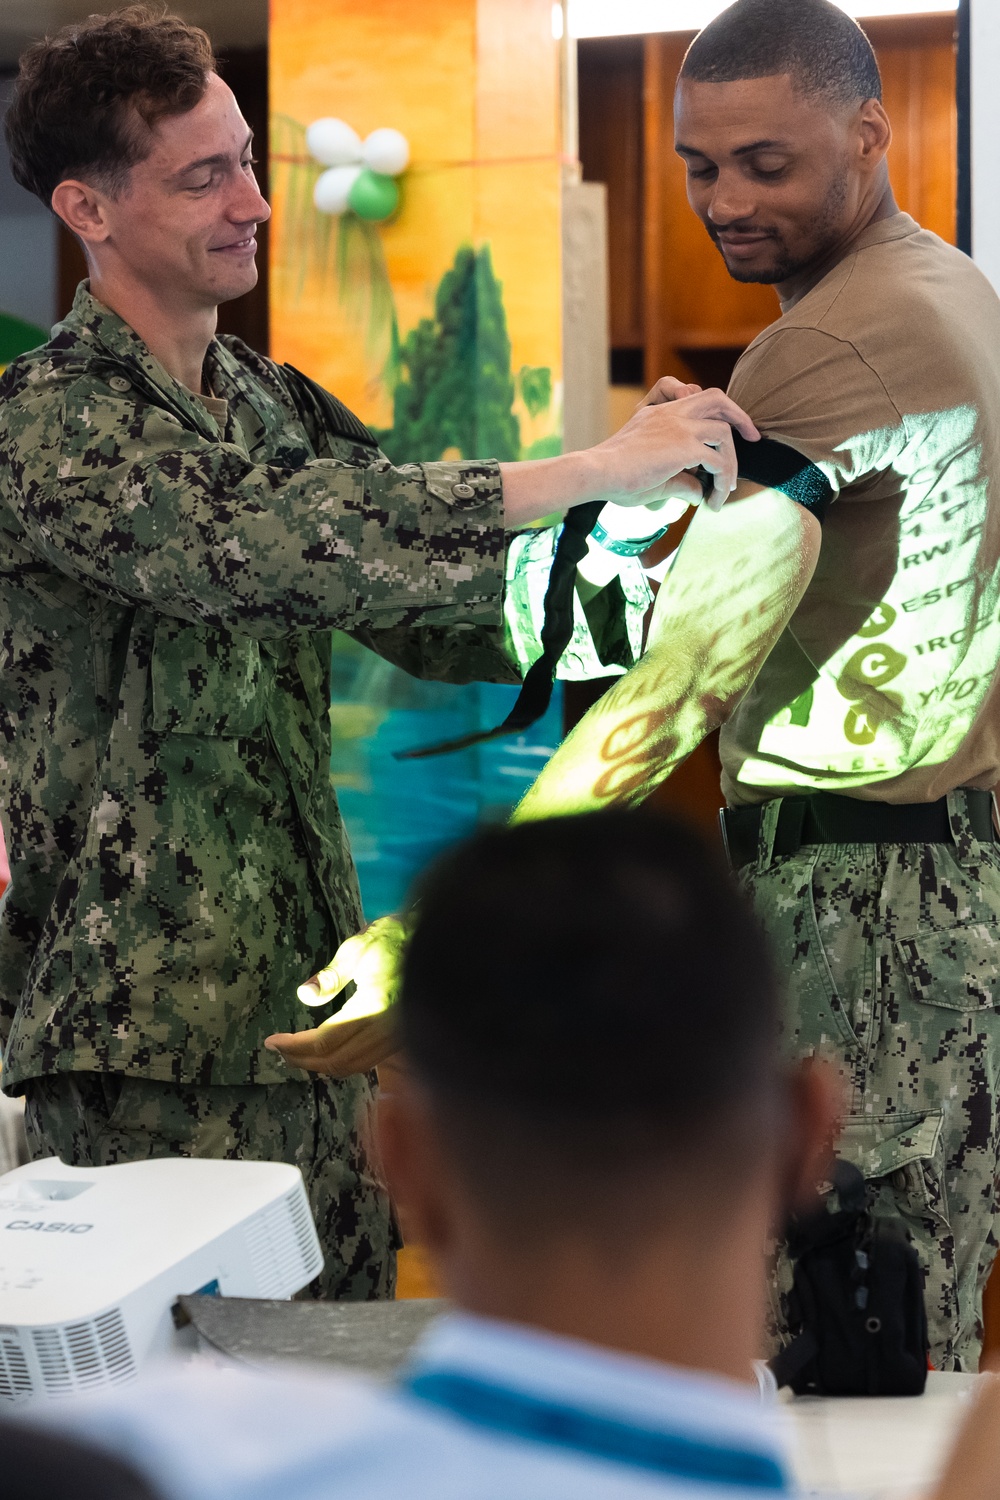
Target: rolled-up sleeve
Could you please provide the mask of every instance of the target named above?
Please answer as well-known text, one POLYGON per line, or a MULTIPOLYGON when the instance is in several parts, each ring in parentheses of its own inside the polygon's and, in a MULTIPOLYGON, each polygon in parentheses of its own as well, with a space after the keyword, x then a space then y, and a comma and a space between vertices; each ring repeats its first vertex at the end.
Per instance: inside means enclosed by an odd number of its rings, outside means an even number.
POLYGON ((501 623, 506 552, 501 481, 497 464, 461 462, 394 467, 382 458, 365 469, 322 458, 295 468, 256 464, 236 445, 210 441, 158 407, 94 393, 90 382, 79 382, 54 401, 51 389, 29 393, 5 416, 8 501, 35 548, 57 569, 122 602, 150 606, 180 618, 267 637, 307 628, 501 623))

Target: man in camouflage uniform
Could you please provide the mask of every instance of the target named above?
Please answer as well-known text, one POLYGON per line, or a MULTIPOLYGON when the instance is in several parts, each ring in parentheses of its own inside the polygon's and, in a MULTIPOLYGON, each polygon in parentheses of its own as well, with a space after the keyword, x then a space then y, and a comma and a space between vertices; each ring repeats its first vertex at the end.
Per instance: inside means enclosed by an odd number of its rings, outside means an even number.
MULTIPOLYGON (((725 397, 689 403, 673 422, 638 421, 608 447, 535 466, 462 461, 392 468, 361 423, 334 401, 234 340, 214 338, 217 305, 254 285, 254 227, 269 214, 254 181, 248 129, 200 31, 141 7, 72 27, 28 51, 6 124, 16 176, 59 213, 84 244, 92 276, 48 344, 13 363, 0 383, 0 640, 0 797, 13 880, 0 918, 0 1004, 4 1089, 24 1093, 32 1153, 97 1165, 170 1153, 291 1160, 303 1169, 327 1259, 320 1292, 362 1299, 392 1292, 389 1205, 367 1143, 374 1074, 320 1080, 289 1070, 264 1039, 298 1024, 297 990, 362 923, 358 888, 329 775, 330 630, 342 627, 409 671, 456 680, 519 680, 502 619, 508 529, 586 499, 659 495, 662 480, 709 454, 727 490, 736 473, 725 397)), ((620 606, 591 656, 629 663, 647 595, 631 586, 631 646, 620 606)), ((531 538, 517 552, 530 572, 531 538)))
MULTIPOLYGON (((647 655, 580 725, 524 800, 522 818, 644 796, 718 725, 730 855, 764 922, 789 985, 787 1042, 794 1055, 826 1057, 842 1079, 844 1119, 837 1150, 863 1170, 873 1211, 903 1226, 923 1262, 932 1362, 941 1369, 976 1369, 981 1346, 981 1297, 996 1251, 1000 1133, 1000 860, 991 797, 1000 766, 1000 300, 971 262, 896 209, 885 160, 891 134, 875 58, 860 28, 828 0, 739 0, 696 38, 681 70, 676 101, 677 150, 687 163, 689 197, 736 279, 776 284, 783 312, 738 361, 729 391, 792 465, 740 490, 719 516, 697 516, 655 605, 647 655)), ((774 1288, 775 1325, 780 1334, 791 1269, 781 1256, 774 1288)))

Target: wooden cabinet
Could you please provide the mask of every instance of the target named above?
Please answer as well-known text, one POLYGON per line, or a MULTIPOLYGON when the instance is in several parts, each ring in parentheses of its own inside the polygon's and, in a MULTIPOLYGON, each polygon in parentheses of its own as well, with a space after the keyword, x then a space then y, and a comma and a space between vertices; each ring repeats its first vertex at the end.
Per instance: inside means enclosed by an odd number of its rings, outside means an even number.
MULTIPOLYGON (((621 351, 632 350, 640 355, 645 341, 646 314, 642 270, 645 214, 644 198, 644 145, 643 80, 645 38, 629 36, 579 44, 579 150, 586 180, 604 182, 608 188, 609 300, 611 346, 622 358, 621 351)), ((635 379, 642 381, 641 365, 635 379)))

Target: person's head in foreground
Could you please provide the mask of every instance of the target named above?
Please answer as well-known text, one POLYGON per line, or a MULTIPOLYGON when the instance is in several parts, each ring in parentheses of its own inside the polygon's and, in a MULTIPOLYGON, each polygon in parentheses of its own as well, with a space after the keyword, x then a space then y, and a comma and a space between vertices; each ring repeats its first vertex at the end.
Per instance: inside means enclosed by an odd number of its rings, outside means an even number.
POLYGON ((77 22, 34 44, 24 54, 5 126, 14 177, 62 219, 83 245, 95 294, 116 305, 124 298, 154 297, 180 315, 209 310, 250 290, 257 281, 255 228, 271 214, 255 182, 251 132, 231 91, 218 74, 207 33, 156 6, 139 4, 77 22))
POLYGON ((795 1198, 819 1178, 831 1133, 833 1104, 824 1074, 789 1071, 778 1058, 779 987, 763 937, 724 866, 694 832, 650 814, 607 812, 486 832, 441 860, 420 887, 415 930, 405 954, 400 1003, 402 1036, 411 1074, 381 1109, 382 1144, 390 1179, 417 1239, 431 1250, 448 1295, 476 1312, 747 1380, 762 1345, 765 1240, 795 1198))
POLYGON ((895 212, 885 160, 892 133, 882 102, 881 78, 873 49, 859 25, 829 0, 737 0, 697 36, 685 56, 675 94, 675 148, 686 164, 689 200, 737 281, 782 285, 822 264, 882 212, 895 212))
MULTIPOLYGON (((386 1387, 333 1372, 187 1366, 165 1378, 44 1415, 133 1467, 163 1500, 322 1500, 352 1494, 375 1500, 588 1500, 740 1496, 792 1489, 782 1436, 751 1383, 751 1361, 760 1346, 767 1230, 815 1180, 826 1163, 834 1102, 823 1072, 786 1069, 777 1054, 778 986, 761 934, 718 859, 695 834, 648 814, 612 812, 485 832, 446 856, 422 882, 399 1000, 410 1074, 380 1106, 385 1160, 414 1234, 430 1248, 455 1309, 433 1323, 398 1379, 386 1387)), ((1000 1472, 1000 1394, 989 1393, 936 1500, 997 1494, 984 1483, 1000 1472)))

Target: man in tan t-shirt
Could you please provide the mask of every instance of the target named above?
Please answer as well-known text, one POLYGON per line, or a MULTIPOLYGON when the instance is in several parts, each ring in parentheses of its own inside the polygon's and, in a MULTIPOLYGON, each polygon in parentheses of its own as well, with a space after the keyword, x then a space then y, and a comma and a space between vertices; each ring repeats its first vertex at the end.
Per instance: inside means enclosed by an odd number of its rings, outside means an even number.
MULTIPOLYGON (((523 801, 522 819, 642 798, 720 723, 729 852, 764 921, 789 980, 789 1048, 829 1056, 843 1077, 845 1118, 837 1150, 863 1169, 875 1212, 902 1223, 924 1262, 932 1360, 938 1368, 977 1368, 981 1337, 981 1295, 996 1249, 998 1138, 1000 865, 989 796, 1000 777, 1000 301, 973 263, 897 210, 885 162, 890 136, 874 54, 859 27, 828 0, 738 0, 695 40, 683 66, 676 97, 676 148, 688 166, 689 198, 737 280, 775 284, 783 312, 738 361, 730 392, 767 437, 793 448, 830 500, 823 523, 781 488, 744 483, 721 514, 698 514, 657 600, 647 656, 584 719, 523 801)), ((787 1293, 790 1268, 781 1262, 775 1287, 787 1293)))

